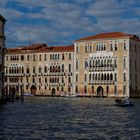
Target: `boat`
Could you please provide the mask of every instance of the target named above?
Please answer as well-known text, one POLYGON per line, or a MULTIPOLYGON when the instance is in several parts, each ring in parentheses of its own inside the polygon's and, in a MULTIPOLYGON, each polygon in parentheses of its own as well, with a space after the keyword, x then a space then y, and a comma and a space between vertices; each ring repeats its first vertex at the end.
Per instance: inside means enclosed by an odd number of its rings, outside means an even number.
POLYGON ((30 93, 25 93, 22 95, 27 96, 34 96, 30 93))
POLYGON ((73 98, 79 96, 76 94, 64 94, 60 96, 63 97, 73 98))
POLYGON ((119 99, 115 99, 115 103, 117 103, 114 105, 119 106, 125 107, 130 106, 134 106, 134 105, 130 99, 128 98, 121 99, 117 98, 119 99))

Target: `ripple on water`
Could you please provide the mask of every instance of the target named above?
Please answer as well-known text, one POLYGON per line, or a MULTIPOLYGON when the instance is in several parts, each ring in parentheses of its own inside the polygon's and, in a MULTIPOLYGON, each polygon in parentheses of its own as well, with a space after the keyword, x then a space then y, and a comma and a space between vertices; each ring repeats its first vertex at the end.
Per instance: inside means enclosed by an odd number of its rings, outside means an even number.
POLYGON ((51 140, 68 139, 81 140, 85 139, 92 140, 129 140, 139 140, 140 134, 139 135, 140 129, 140 121, 136 121, 140 118, 140 112, 139 108, 140 102, 136 101, 137 105, 132 108, 123 108, 114 106, 114 100, 110 99, 105 99, 83 98, 71 98, 73 99, 65 98, 42 98, 37 97, 33 98, 26 98, 24 102, 16 102, 13 104, 7 104, 4 108, 0 108, 0 114, 1 112, 0 118, 1 122, 0 131, 0 139, 4 140, 8 139, 13 140, 44 140, 48 139, 51 140))

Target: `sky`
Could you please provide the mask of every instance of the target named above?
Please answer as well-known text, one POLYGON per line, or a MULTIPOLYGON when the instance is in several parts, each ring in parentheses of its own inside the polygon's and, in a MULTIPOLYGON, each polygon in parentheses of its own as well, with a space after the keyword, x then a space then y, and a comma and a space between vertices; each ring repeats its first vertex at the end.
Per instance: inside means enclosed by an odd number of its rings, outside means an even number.
POLYGON ((69 45, 73 44, 74 40, 84 37, 104 32, 111 32, 118 31, 133 34, 140 35, 140 0, 0 0, 0 14, 6 18, 5 32, 6 36, 6 47, 8 48, 26 45, 27 46, 31 44, 40 43, 45 43, 49 46, 69 45))

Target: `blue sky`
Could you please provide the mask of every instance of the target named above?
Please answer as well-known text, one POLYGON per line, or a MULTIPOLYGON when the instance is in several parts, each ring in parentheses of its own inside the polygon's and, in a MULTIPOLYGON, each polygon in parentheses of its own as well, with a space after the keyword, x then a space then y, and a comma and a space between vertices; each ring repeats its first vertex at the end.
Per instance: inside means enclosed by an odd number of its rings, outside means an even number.
POLYGON ((69 45, 73 44, 73 41, 79 38, 88 36, 103 32, 119 31, 134 34, 140 35, 140 0, 1 0, 0 5, 0 12, 7 20, 5 28, 5 32, 7 37, 6 41, 6 45, 8 48, 15 47, 23 45, 27 45, 35 43, 46 43, 49 45, 69 45))

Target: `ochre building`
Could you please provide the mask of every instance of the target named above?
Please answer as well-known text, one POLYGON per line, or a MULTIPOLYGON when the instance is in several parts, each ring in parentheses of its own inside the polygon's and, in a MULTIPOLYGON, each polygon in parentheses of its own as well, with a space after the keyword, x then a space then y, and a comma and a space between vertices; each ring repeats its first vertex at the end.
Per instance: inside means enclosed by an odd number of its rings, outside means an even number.
POLYGON ((44 44, 36 44, 32 45, 8 49, 7 53, 5 57, 5 89, 8 95, 13 88, 18 95, 22 93, 31 93, 37 95, 54 95, 56 96, 71 95, 75 94, 79 96, 104 97, 140 97, 140 43, 139 37, 135 35, 127 34, 119 32, 113 32, 111 33, 103 33, 75 40, 74 45, 70 46, 56 46, 51 47, 44 44))
POLYGON ((5 41, 4 26, 6 21, 4 17, 0 15, 0 102, 1 100, 4 95, 4 61, 5 47, 5 41))
POLYGON ((27 93, 31 93, 37 95, 54 95, 56 96, 74 93, 72 83, 74 83, 73 74, 74 66, 73 68, 74 60, 74 46, 61 46, 49 47, 45 44, 35 44, 33 45, 20 47, 16 48, 8 49, 5 59, 6 63, 5 64, 5 81, 6 93, 11 94, 13 93, 9 93, 15 90, 16 94, 27 93))

